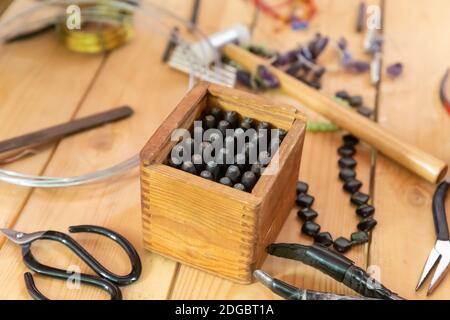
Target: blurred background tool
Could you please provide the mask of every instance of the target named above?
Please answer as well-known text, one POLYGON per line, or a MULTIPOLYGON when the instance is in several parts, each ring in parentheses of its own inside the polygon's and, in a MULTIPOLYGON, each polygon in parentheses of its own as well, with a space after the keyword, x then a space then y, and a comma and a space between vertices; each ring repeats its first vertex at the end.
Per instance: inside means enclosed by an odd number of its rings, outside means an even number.
POLYGON ((220 59, 220 49, 224 46, 230 43, 238 43, 241 45, 245 45, 249 43, 251 37, 248 28, 242 25, 238 24, 216 33, 206 38, 196 42, 187 47, 178 44, 170 57, 168 64, 173 68, 185 73, 192 72, 196 78, 216 84, 223 85, 229 87, 234 87, 236 83, 236 79, 237 69, 230 65, 223 64, 220 59))
POLYGON ((339 295, 331 293, 320 292, 304 289, 297 288, 289 284, 277 279, 273 278, 262 270, 254 270, 254 275, 257 280, 268 288, 273 292, 278 295, 288 300, 374 300, 369 298, 355 297, 339 295))
POLYGON ((189 29, 192 30, 196 28, 199 14, 201 4, 201 0, 193 0, 193 6, 191 16, 189 29))
POLYGON ((133 114, 133 110, 127 106, 117 108, 96 114, 78 119, 69 122, 44 129, 9 139, 4 141, 0 141, 0 164, 3 163, 10 162, 28 154, 27 150, 32 150, 37 147, 44 144, 61 139, 70 135, 82 132, 88 130, 116 121, 128 118, 133 114))

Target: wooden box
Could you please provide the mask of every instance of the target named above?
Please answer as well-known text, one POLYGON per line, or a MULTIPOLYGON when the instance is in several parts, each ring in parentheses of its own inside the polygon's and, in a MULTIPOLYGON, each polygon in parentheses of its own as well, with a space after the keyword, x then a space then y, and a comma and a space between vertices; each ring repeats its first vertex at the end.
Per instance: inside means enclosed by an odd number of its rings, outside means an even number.
POLYGON ((206 83, 201 83, 187 94, 147 143, 141 153, 141 189, 144 242, 147 249, 180 262, 237 282, 247 284, 252 282, 252 272, 262 264, 266 256, 265 247, 274 241, 284 222, 294 205, 297 182, 305 131, 306 120, 294 107, 273 103, 255 95, 206 83), (250 194, 185 172, 165 164, 170 151, 177 142, 171 140, 171 134, 174 129, 181 128, 189 129, 200 116, 204 108, 218 106, 225 110, 233 110, 241 115, 268 122, 275 127, 289 131, 279 148, 279 169, 275 175, 262 175, 250 194))

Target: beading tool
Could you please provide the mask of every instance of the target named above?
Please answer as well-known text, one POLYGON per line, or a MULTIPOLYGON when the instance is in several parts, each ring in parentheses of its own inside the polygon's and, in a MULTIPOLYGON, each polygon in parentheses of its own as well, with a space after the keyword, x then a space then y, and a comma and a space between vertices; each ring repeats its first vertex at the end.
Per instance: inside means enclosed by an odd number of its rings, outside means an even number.
POLYGON ((432 203, 432 207, 433 217, 437 239, 435 246, 431 251, 427 260, 416 288, 416 291, 420 289, 426 279, 431 273, 432 268, 437 264, 436 270, 432 278, 430 286, 426 294, 430 295, 436 288, 447 272, 450 262, 450 238, 445 207, 445 202, 450 184, 450 179, 447 179, 439 184, 435 192, 432 203))
POLYGON ((267 247, 267 252, 271 255, 283 258, 299 261, 316 269, 328 275, 337 281, 342 283, 364 297, 387 300, 404 300, 399 296, 385 287, 362 269, 356 266, 353 261, 338 253, 328 249, 324 246, 317 244, 312 246, 308 246, 297 244, 272 244, 267 247))

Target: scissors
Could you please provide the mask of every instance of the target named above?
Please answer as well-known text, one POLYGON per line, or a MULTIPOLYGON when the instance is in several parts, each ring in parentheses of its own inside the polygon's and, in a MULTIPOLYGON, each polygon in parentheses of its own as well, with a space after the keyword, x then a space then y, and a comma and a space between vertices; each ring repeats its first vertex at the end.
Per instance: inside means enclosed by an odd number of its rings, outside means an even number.
MULTIPOLYGON (((122 276, 114 274, 102 265, 77 242, 70 235, 56 231, 45 231, 30 233, 29 234, 8 229, 0 229, 0 230, 8 239, 22 247, 23 260, 26 266, 37 274, 58 279, 67 280, 72 278, 73 274, 64 270, 44 265, 38 262, 31 253, 31 244, 38 240, 47 240, 59 242, 66 246, 85 262, 97 275, 80 274, 79 279, 81 283, 97 287, 107 292, 111 296, 111 300, 122 300, 122 294, 119 286, 123 286, 131 284, 138 280, 141 274, 142 268, 141 261, 137 252, 130 242, 122 236, 108 229, 102 227, 89 225, 81 225, 69 227, 69 233, 81 233, 81 232, 98 234, 110 238, 122 247, 127 254, 131 262, 132 270, 128 275, 122 276)), ((36 300, 50 300, 38 290, 34 282, 31 272, 25 272, 24 278, 28 293, 36 300)))

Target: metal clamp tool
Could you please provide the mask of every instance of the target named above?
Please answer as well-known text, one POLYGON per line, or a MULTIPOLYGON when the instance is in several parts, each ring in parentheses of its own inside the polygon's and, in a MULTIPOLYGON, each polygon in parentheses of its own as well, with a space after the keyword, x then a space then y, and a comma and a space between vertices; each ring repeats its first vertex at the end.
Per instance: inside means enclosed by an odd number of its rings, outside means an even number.
POLYGON ((440 183, 437 188, 433 198, 432 205, 433 216, 437 240, 435 246, 431 251, 427 260, 416 288, 416 292, 420 288, 430 273, 434 266, 438 263, 436 270, 432 278, 430 286, 427 292, 427 296, 431 294, 443 278, 450 264, 450 238, 445 208, 445 202, 449 187, 450 187, 450 179, 447 180, 440 183))

